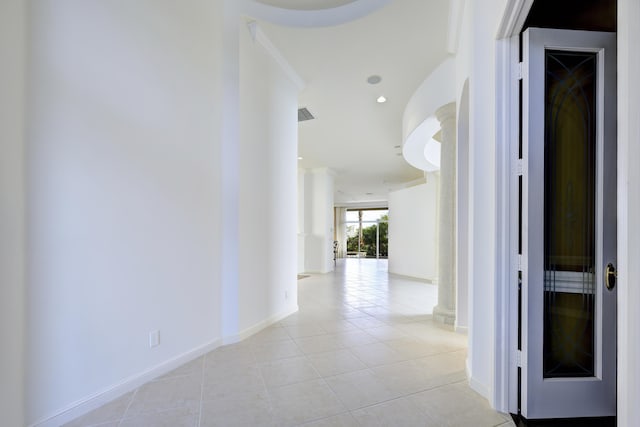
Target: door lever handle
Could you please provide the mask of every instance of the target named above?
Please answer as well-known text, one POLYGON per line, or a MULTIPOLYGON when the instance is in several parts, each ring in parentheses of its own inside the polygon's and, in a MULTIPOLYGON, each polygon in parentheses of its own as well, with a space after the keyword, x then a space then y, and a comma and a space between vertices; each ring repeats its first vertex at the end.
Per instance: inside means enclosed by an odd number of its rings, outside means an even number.
POLYGON ((608 290, 613 290, 616 284, 617 272, 615 268, 612 263, 610 263, 606 266, 605 271, 605 284, 608 290))

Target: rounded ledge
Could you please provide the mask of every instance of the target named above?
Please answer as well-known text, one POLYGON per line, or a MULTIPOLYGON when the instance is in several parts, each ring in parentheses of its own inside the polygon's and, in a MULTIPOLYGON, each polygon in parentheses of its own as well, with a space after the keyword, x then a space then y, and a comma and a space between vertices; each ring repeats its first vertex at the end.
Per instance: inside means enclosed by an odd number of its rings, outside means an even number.
POLYGON ((409 136, 404 142, 402 152, 403 156, 408 163, 414 167, 424 171, 431 172, 436 171, 440 169, 440 143, 432 138, 440 129, 439 121, 433 115, 424 120, 409 136))
POLYGON ((440 129, 440 123, 436 117, 436 112, 442 107, 455 101, 455 59, 452 57, 447 59, 442 63, 425 79, 412 96, 405 109, 403 117, 403 156, 408 163, 417 168, 429 172, 440 170, 440 143, 432 138, 440 129))
POLYGON ((333 8, 346 5, 355 1, 356 0, 306 0, 302 1, 298 0, 256 0, 256 2, 283 9, 296 10, 320 10, 333 8))
MULTIPOLYGON (((390 3, 393 0, 359 0, 332 2, 334 7, 327 7, 315 9, 288 8, 278 7, 263 2, 259 0, 239 0, 241 9, 244 13, 256 18, 275 24, 290 27, 324 27, 344 24, 361 18, 390 3)), ((277 2, 273 1, 270 3, 285 4, 282 2, 277 2)), ((284 2, 288 4, 291 2, 284 2)))

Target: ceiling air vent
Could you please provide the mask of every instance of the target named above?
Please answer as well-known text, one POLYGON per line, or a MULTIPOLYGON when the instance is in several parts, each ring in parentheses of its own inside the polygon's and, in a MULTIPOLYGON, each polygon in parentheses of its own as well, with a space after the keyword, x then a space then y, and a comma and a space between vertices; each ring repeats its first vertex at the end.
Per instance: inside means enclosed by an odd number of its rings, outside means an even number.
POLYGON ((300 122, 314 119, 315 117, 311 114, 307 108, 302 108, 298 109, 298 122, 300 122))

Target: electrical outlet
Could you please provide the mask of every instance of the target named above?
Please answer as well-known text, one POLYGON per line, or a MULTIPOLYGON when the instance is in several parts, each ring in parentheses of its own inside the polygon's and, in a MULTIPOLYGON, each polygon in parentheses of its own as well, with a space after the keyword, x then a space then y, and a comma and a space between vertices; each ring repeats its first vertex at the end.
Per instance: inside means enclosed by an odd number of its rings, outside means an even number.
POLYGON ((160 343, 160 331, 158 330, 154 330, 149 333, 149 347, 152 348, 158 346, 160 343))

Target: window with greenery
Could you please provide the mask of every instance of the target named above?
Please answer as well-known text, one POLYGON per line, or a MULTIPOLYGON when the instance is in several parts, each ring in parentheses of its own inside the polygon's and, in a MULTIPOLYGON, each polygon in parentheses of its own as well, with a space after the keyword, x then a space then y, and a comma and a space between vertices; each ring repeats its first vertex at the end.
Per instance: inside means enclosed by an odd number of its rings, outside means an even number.
POLYGON ((347 256, 354 257, 383 258, 388 257, 388 209, 362 209, 347 211, 347 256))

